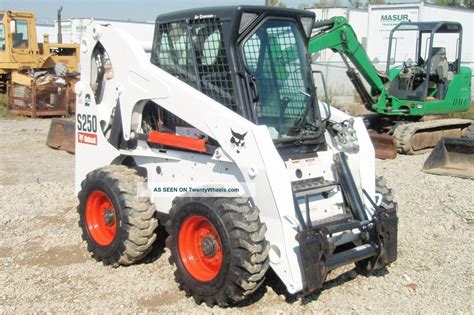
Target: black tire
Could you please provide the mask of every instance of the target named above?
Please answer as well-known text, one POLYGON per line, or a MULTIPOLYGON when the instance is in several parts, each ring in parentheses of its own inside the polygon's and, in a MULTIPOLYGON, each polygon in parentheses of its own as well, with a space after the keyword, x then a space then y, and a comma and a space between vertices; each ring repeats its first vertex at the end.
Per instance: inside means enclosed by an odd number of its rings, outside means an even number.
POLYGON ((387 183, 384 177, 380 176, 376 176, 376 193, 378 193, 382 195, 381 207, 388 210, 392 209, 396 211, 398 207, 398 205, 396 201, 395 200, 394 194, 392 189, 388 187, 387 183))
POLYGON ((158 224, 158 220, 154 217, 155 209, 147 197, 141 197, 137 195, 137 186, 144 181, 143 177, 138 176, 136 170, 120 165, 110 165, 93 171, 88 174, 81 184, 81 190, 78 195, 79 203, 77 210, 79 214, 79 225, 82 229, 82 237, 87 245, 87 249, 97 261, 102 261, 104 265, 112 265, 116 267, 120 265, 130 265, 145 257, 151 249, 152 245, 156 238, 154 231, 158 224), (95 192, 104 193, 111 203, 114 214, 112 220, 116 225, 116 229, 109 244, 100 244, 94 239, 93 232, 87 225, 86 210, 88 199, 95 192))
POLYGON ((179 197, 174 200, 167 225, 168 237, 165 243, 171 252, 170 263, 176 265, 175 278, 181 289, 185 291, 187 296, 193 296, 197 304, 204 302, 210 307, 216 304, 222 307, 234 304, 243 300, 256 291, 263 281, 269 266, 268 252, 270 248, 269 243, 265 238, 266 225, 260 222, 258 209, 250 204, 248 198, 216 198, 212 197, 204 198, 179 197), (189 273, 183 264, 179 251, 179 235, 183 222, 191 216, 201 216, 206 218, 213 226, 218 234, 222 247, 222 264, 216 277, 209 281, 199 281, 189 273))
MULTIPOLYGON (((381 194, 382 198, 380 206, 385 209, 397 211, 398 205, 395 199, 394 194, 392 189, 388 187, 387 183, 384 177, 380 176, 376 176, 376 185, 375 189, 377 193, 381 194)), ((366 275, 370 274, 370 270, 366 270, 369 264, 370 259, 366 259, 358 262, 356 262, 356 268, 359 273, 366 275)))

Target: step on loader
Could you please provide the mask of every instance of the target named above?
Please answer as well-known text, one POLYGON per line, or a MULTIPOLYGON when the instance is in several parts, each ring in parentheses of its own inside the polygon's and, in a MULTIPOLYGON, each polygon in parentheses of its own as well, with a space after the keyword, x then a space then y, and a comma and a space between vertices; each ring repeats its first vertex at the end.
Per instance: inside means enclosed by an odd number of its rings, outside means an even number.
POLYGON ((363 122, 318 101, 306 49, 315 18, 313 12, 253 6, 234 6, 190 10, 158 16, 150 58, 135 39, 110 25, 93 24, 81 42, 81 81, 77 84, 75 185, 79 200, 79 222, 87 248, 96 260, 112 266, 130 265, 147 257, 157 237, 155 231, 158 225, 164 225, 168 233, 166 244, 171 253, 170 262, 176 266, 175 278, 181 288, 199 304, 226 306, 245 300, 260 287, 269 268, 277 275, 289 293, 306 295, 321 289, 329 270, 353 263, 362 271, 384 268, 397 259, 397 204, 384 179, 375 175, 375 152, 363 122))

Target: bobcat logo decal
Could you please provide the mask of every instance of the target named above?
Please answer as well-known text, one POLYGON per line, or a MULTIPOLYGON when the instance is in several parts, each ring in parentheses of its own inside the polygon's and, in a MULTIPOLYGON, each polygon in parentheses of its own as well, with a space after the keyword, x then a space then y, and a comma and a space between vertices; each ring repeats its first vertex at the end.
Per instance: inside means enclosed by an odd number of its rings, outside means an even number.
POLYGON ((245 137, 247 133, 248 132, 246 132, 242 134, 236 132, 231 129, 232 136, 230 140, 230 142, 236 150, 236 153, 240 153, 240 151, 245 145, 245 137))

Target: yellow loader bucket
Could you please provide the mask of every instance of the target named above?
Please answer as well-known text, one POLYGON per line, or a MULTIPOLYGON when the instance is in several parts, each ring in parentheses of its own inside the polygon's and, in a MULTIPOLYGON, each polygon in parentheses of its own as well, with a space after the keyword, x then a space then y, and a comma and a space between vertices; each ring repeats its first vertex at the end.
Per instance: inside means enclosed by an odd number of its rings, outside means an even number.
POLYGON ((474 138, 441 138, 425 162, 422 169, 423 172, 432 174, 453 176, 457 177, 474 179, 474 138))
POLYGON ((52 148, 66 151, 73 154, 75 153, 75 124, 73 120, 64 119, 60 118, 53 118, 50 127, 48 135, 46 142, 46 145, 52 148))

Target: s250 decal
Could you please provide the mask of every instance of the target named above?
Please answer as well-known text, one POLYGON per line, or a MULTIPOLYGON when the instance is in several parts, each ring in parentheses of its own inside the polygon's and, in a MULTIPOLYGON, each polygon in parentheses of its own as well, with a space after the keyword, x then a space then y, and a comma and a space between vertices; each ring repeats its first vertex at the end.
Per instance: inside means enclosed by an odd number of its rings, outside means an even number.
POLYGON ((77 122, 77 131, 78 129, 77 138, 77 142, 80 143, 92 145, 97 145, 97 118, 95 115, 87 114, 77 114, 76 118, 77 122))
POLYGON ((96 133, 97 131, 97 118, 95 115, 87 114, 77 114, 77 130, 80 131, 91 132, 96 133))

